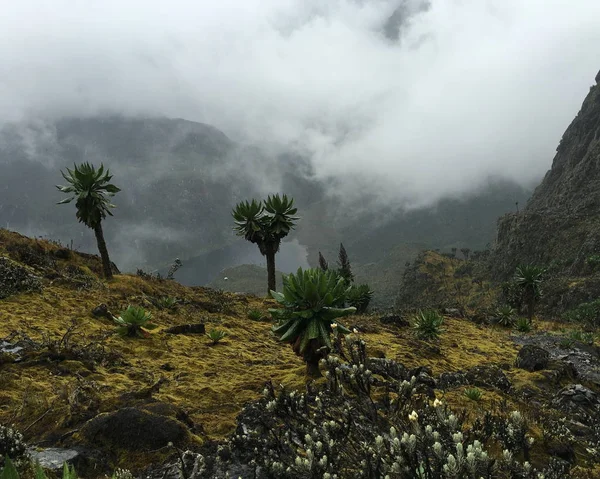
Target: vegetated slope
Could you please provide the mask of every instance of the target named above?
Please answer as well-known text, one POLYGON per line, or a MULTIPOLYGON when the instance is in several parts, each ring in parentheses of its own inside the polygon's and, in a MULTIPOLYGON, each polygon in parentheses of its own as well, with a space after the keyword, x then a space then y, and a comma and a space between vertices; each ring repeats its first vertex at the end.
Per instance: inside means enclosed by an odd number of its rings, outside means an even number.
POLYGON ((531 263, 549 268, 548 277, 553 279, 548 286, 547 301, 553 309, 560 310, 571 307, 582 301, 596 299, 600 282, 594 258, 600 254, 600 136, 600 76, 596 76, 596 85, 591 88, 583 103, 580 111, 565 132, 558 147, 552 166, 522 212, 505 215, 498 221, 497 243, 490 261, 490 267, 496 278, 504 279, 512 275, 517 265, 531 263))
MULTIPOLYGON (((294 197, 302 219, 293 237, 308 249, 310 263, 315 266, 318 250, 336 255, 339 242, 344 242, 354 262, 364 265, 381 261, 398 245, 420 243, 432 248, 461 247, 479 248, 493 239, 494 216, 514 208, 515 201, 522 201, 529 193, 514 185, 494 182, 469 198, 444 200, 436 208, 410 213, 378 211, 377 215, 358 215, 330 193, 331 184, 315 177, 310 159, 280 150, 275 152, 238 144, 213 126, 179 119, 103 116, 88 118, 69 118, 4 125, 0 130, 0 225, 30 235, 56 239, 85 251, 95 249, 93 232, 81 229, 75 218, 54 204, 62 198, 53 186, 62 182, 59 170, 84 161, 106 164, 114 175, 114 183, 123 189, 115 198, 115 216, 105 226, 105 235, 114 260, 126 272, 139 268, 165 271, 177 256, 185 263, 178 276, 188 284, 207 284, 224 268, 257 262, 256 253, 232 233, 230 211, 237 201, 278 191, 294 197)), ((387 272, 373 278, 372 283, 381 282, 390 276, 387 272)), ((410 258, 399 258, 402 266, 410 258)))
MULTIPOLYGON (((100 262, 96 256, 79 254, 47 242, 0 230, 0 293, 0 356, 0 423, 14 423, 32 444, 64 447, 83 446, 96 471, 119 465, 137 470, 175 458, 174 450, 147 437, 136 437, 130 444, 111 430, 98 428, 111 417, 149 418, 186 431, 184 436, 177 436, 177 446, 210 452, 212 441, 227 437, 236 428, 236 417, 246 403, 260 397, 266 381, 301 390, 305 388, 304 366, 287 345, 278 343, 270 333, 270 321, 248 319, 251 309, 265 313, 273 302, 251 296, 235 295, 198 287, 185 287, 173 281, 119 274, 109 284, 99 280, 100 262), (116 315, 130 304, 145 306, 159 327, 145 338, 123 338, 116 335, 112 320, 91 315, 91 310, 102 303, 116 315), (165 333, 168 327, 203 322, 207 330, 220 327, 229 335, 215 346, 203 335, 165 333), (179 301, 172 310, 160 305, 165 296, 179 301)), ((465 319, 446 317, 440 342, 430 343, 416 339, 402 317, 353 316, 344 322, 359 332, 351 336, 367 343, 368 357, 387 358, 414 369, 407 372, 418 376, 429 391, 457 410, 464 408, 471 419, 485 409, 506 411, 516 407, 528 411, 533 422, 543 414, 545 427, 535 422, 532 460, 537 466, 549 460, 544 433, 561 412, 545 407, 559 388, 569 382, 570 376, 563 372, 561 364, 549 367, 548 375, 510 367, 519 349, 505 330, 476 324, 465 319), (464 388, 470 383, 484 393, 479 403, 465 397, 464 388), (532 390, 540 403, 528 401, 532 390)), ((586 441, 574 445, 579 463, 584 465, 593 460, 593 452, 586 452, 586 441)), ((113 427, 127 435, 131 425, 122 421, 113 427)), ((322 379, 313 387, 323 387, 322 379)))

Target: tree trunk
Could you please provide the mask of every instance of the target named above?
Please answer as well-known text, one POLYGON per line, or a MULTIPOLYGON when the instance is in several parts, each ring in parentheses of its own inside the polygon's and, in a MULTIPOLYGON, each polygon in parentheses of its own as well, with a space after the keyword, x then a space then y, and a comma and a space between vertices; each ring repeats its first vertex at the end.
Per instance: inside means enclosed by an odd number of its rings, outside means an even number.
POLYGON ((100 222, 94 229, 97 242, 98 249, 101 257, 104 277, 107 279, 113 279, 112 270, 108 252, 105 241, 101 224, 100 222))
POLYGON ((531 296, 529 298, 529 306, 528 304, 527 310, 529 317, 529 322, 533 321, 533 313, 535 306, 535 294, 531 294, 531 296))
POLYGON ((324 355, 321 349, 321 343, 313 338, 307 346, 303 354, 303 358, 306 363, 306 373, 308 377, 313 378, 318 378, 322 377, 319 367, 319 362, 326 354, 324 355))
POLYGON ((276 291, 276 280, 275 259, 276 248, 273 244, 266 245, 266 250, 265 254, 267 263, 268 283, 268 287, 267 294, 270 298, 270 290, 276 291))
POLYGON ((534 291, 530 291, 529 295, 528 308, 528 315, 530 322, 532 321, 534 316, 535 298, 535 293, 534 291))

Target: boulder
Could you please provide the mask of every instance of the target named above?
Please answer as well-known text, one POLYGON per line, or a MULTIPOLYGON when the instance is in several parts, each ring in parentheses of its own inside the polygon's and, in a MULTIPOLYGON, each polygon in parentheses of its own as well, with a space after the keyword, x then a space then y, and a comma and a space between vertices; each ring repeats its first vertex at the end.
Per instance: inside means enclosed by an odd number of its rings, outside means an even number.
POLYGON ((38 462, 44 469, 48 469, 57 472, 62 471, 64 463, 75 464, 81 455, 80 451, 74 449, 52 448, 48 448, 39 451, 35 450, 30 450, 30 455, 33 462, 38 462))
POLYGON ((195 323, 193 324, 188 324, 173 326, 168 328, 163 331, 170 334, 205 334, 205 325, 201 323, 195 323))
POLYGON ((515 362, 515 366, 522 369, 533 372, 533 371, 537 371, 547 368, 549 361, 549 352, 535 345, 526 345, 521 348, 518 354, 515 362))
POLYGON ((508 392, 511 388, 511 383, 504 373, 498 366, 492 365, 480 365, 472 368, 466 372, 465 376, 467 383, 477 386, 494 388, 503 392, 508 392))
POLYGON ((596 393, 580 384, 572 384, 567 386, 557 393, 552 402, 553 406, 563 411, 596 412, 600 410, 600 401, 596 393))
POLYGON ((81 430, 81 435, 88 442, 98 447, 114 449, 122 449, 139 452, 164 448, 169 442, 180 448, 190 441, 190 435, 187 427, 178 420, 132 407, 126 407, 113 412, 100 414, 86 423, 81 430))

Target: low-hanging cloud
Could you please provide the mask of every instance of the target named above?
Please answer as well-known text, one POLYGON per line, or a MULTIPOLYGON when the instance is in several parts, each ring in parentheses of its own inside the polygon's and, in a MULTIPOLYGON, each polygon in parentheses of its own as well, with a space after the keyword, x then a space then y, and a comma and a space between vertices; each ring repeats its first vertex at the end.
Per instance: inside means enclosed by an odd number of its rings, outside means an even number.
POLYGON ((251 144, 278 145, 311 156, 318 178, 337 177, 337 191, 352 200, 367 192, 373 199, 406 206, 429 205, 442 197, 476 190, 491 176, 500 176, 527 183, 540 178, 549 166, 562 132, 576 113, 600 65, 600 3, 596 0, 433 0, 429 3, 419 0, 198 0, 105 0, 101 2, 21 0, 4 4, 0 25, 0 121, 15 121, 39 117, 86 116, 110 113, 179 117, 214 125, 236 140, 251 144))

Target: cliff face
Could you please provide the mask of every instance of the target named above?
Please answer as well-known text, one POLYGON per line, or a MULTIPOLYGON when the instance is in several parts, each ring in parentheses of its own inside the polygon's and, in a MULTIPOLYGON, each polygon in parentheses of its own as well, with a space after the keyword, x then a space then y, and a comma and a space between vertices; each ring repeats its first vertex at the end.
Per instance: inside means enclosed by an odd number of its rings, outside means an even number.
POLYGON ((534 263, 547 267, 554 276, 576 276, 589 274, 588 257, 600 254, 600 71, 596 77, 596 85, 591 88, 577 116, 566 130, 558 147, 552 166, 522 212, 503 216, 499 220, 496 246, 492 256, 491 269, 498 280, 511 276, 517 264, 534 263))

